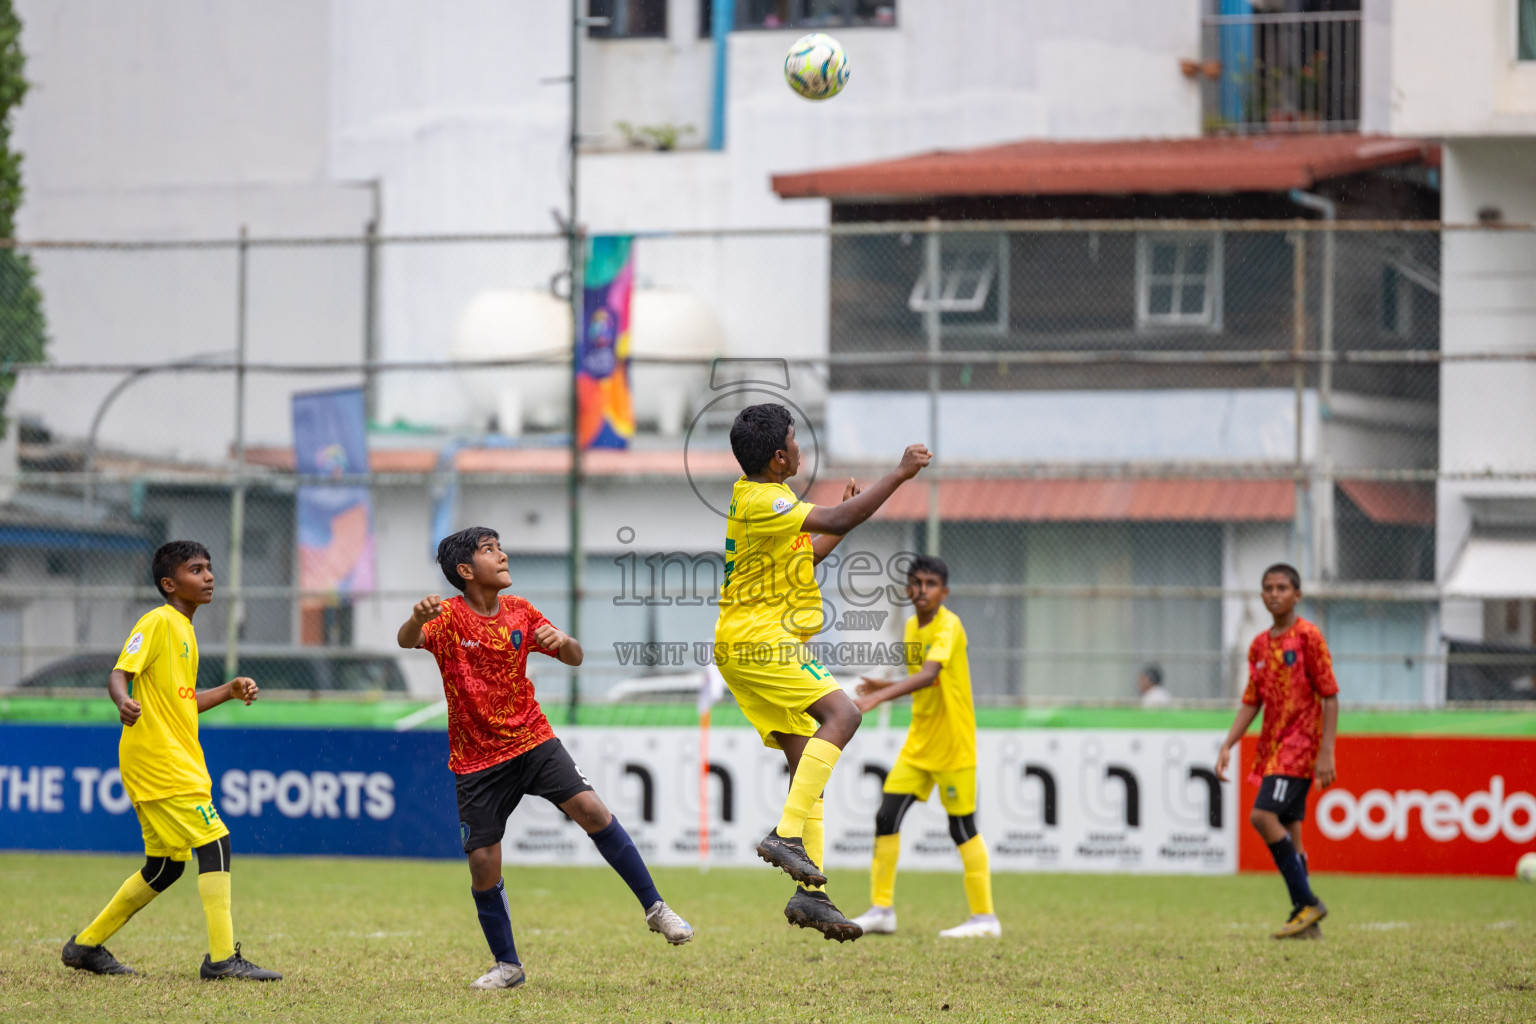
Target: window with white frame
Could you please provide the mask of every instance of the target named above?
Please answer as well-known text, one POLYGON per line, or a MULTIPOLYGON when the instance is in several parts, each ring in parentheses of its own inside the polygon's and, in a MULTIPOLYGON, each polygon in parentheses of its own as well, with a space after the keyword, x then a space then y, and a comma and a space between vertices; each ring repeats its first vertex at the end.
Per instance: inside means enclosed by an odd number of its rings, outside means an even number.
POLYGON ((667 36, 667 0, 589 0, 589 15, 594 18, 606 18, 608 23, 589 26, 588 35, 594 38, 657 38, 667 36))
MULTIPOLYGON (((896 0, 737 0, 735 23, 737 29, 820 28, 846 26, 895 26, 896 0)), ((707 8, 711 0, 702 0, 707 8)))
POLYGON ((1139 234, 1137 242, 1137 325, 1139 329, 1178 327, 1217 331, 1222 325, 1222 236, 1218 233, 1139 234))
MULTIPOLYGON (((951 333, 1008 333, 1009 236, 1002 233, 954 233, 939 235, 939 271, 937 289, 933 287, 925 262, 916 279, 909 295, 908 308, 917 313, 924 313, 936 307, 945 331, 951 333)), ((926 235, 915 238, 918 245, 926 245, 926 235)))

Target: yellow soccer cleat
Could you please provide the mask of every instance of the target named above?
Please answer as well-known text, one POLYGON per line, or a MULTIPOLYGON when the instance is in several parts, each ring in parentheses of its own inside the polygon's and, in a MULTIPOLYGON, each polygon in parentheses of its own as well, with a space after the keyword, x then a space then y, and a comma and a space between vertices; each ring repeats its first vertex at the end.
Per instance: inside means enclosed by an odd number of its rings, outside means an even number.
POLYGON ((1279 939, 1303 937, 1302 933, 1316 926, 1328 913, 1327 906, 1320 901, 1314 905, 1297 908, 1290 919, 1274 933, 1274 937, 1279 939))

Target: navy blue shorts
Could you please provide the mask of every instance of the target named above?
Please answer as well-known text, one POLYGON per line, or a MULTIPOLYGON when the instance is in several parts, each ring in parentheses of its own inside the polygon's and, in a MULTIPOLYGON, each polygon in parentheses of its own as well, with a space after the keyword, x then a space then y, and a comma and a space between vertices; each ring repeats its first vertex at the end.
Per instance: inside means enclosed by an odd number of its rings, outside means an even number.
POLYGON ((540 796, 558 806, 579 794, 593 788, 558 738, 552 738, 518 756, 480 771, 457 776, 456 785, 461 846, 466 853, 499 843, 504 836, 507 820, 525 795, 540 796))
POLYGON ((1312 779, 1282 775, 1269 775, 1263 777, 1254 805, 1255 809, 1267 810, 1276 814, 1283 825, 1305 820, 1306 802, 1312 779))

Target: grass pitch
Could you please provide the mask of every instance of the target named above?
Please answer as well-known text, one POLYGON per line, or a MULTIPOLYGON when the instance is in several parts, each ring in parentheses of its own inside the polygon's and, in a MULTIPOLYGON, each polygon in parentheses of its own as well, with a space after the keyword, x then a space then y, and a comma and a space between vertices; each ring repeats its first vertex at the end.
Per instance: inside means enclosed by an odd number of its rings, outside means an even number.
MULTIPOLYGON (((1317 876, 1316 887, 1332 907, 1322 942, 1278 942, 1267 937, 1286 911, 1281 881, 1273 875, 1203 878, 1003 874, 994 879, 1003 939, 941 942, 935 933, 966 916, 959 876, 904 872, 897 881, 901 932, 840 946, 785 924, 781 911, 792 884, 770 870, 656 871, 659 888, 698 931, 694 943, 674 949, 646 929, 637 903, 613 873, 600 869, 511 869, 508 874, 517 942, 531 980, 518 991, 481 993, 465 987, 489 965, 461 862, 240 858, 233 869, 236 934, 253 961, 285 972, 284 981, 264 985, 196 980, 206 940, 194 869, 108 943, 115 954, 144 973, 138 978, 100 978, 63 968, 58 953, 141 861, 131 856, 0 854, 0 1021, 191 1021, 759 1021, 1017 1020, 1040 1021, 1532 1021, 1536 1013, 1536 887, 1503 880, 1317 876)), ((832 896, 851 915, 867 905, 867 874, 832 872, 832 896)))

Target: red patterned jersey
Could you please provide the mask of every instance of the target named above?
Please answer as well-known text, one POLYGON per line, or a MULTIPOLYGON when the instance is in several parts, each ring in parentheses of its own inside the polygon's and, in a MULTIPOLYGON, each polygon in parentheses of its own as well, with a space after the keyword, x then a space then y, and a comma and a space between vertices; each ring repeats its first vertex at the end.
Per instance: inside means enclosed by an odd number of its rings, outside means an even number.
POLYGON ((444 601, 441 614, 422 628, 421 646, 433 654, 439 665, 448 707, 449 769, 456 774, 466 774, 489 768, 519 755, 555 736, 535 697, 534 687, 526 673, 526 661, 531 652, 557 656, 534 641, 534 631, 549 621, 524 598, 502 594, 498 614, 489 618, 473 612, 460 596, 444 601))
POLYGON ((1262 726, 1249 778, 1257 784, 1265 775, 1285 775, 1310 779, 1319 753, 1322 733, 1322 699, 1339 693, 1329 650, 1321 631, 1313 624, 1300 618, 1278 638, 1266 630, 1253 639, 1249 653, 1250 677, 1243 698, 1244 704, 1264 707, 1262 726))

